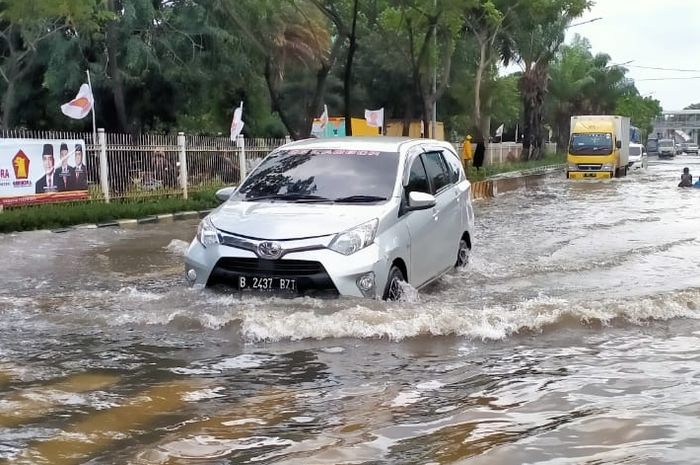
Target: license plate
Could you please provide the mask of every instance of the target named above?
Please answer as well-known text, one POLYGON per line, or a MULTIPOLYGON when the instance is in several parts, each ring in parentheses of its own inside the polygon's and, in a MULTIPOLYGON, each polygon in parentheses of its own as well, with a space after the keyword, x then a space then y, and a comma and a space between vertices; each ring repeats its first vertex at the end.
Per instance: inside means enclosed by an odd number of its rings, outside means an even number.
POLYGON ((292 291, 296 291, 296 280, 292 279, 272 277, 260 277, 240 276, 238 279, 238 286, 239 290, 273 291, 284 291, 288 292, 292 291))

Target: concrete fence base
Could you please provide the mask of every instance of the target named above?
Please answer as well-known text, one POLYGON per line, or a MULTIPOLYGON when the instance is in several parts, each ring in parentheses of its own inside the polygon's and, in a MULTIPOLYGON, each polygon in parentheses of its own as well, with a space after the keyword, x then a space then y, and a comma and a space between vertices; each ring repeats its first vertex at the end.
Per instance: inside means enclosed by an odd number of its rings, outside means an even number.
POLYGON ((543 173, 541 174, 534 174, 521 176, 496 179, 491 179, 472 183, 472 198, 475 200, 492 198, 500 194, 523 188, 531 188, 542 185, 545 179, 550 173, 543 173))

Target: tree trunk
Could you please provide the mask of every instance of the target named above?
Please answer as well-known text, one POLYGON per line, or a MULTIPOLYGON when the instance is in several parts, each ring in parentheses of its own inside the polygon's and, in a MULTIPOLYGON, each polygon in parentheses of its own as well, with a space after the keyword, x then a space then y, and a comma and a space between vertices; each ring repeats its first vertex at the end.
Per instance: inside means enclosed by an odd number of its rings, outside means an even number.
POLYGON ((409 94, 405 94, 406 102, 403 121, 402 132, 402 136, 406 137, 410 136, 410 127, 413 120, 414 114, 413 98, 409 94))
MULTIPOLYGON (((482 114, 480 118, 480 123, 477 129, 479 132, 477 135, 477 140, 481 140, 488 141, 490 136, 491 126, 491 117, 489 114, 485 115, 482 114)), ((489 96, 486 106, 490 107, 492 97, 489 96)))
POLYGON ((474 94, 475 92, 474 107, 474 124, 477 129, 478 133, 476 134, 477 138, 483 138, 489 134, 483 132, 483 126, 481 111, 481 90, 484 71, 486 67, 486 43, 480 40, 480 54, 479 63, 476 72, 474 94))
MULTIPOLYGON (((106 33, 107 43, 108 69, 112 82, 112 90, 118 121, 120 128, 123 132, 128 132, 128 123, 123 82, 118 60, 118 49, 119 45, 118 28, 117 20, 113 20, 107 27, 106 33)), ((109 0, 109 10, 118 15, 121 9, 121 5, 118 5, 118 0, 109 0)))
POLYGON ((422 119, 423 125, 423 133, 420 137, 426 138, 430 138, 430 132, 431 126, 430 124, 431 120, 430 116, 432 107, 428 98, 423 97, 423 121, 422 119))
POLYGON ((520 80, 520 85, 523 101, 524 119, 523 138, 523 149, 522 156, 523 160, 530 160, 541 159, 543 155, 543 135, 542 118, 547 81, 548 72, 547 67, 540 64, 535 65, 526 69, 520 80))
POLYGON ((16 93, 15 88, 15 83, 13 79, 10 79, 7 86, 5 93, 2 99, 2 129, 7 130, 11 129, 13 125, 14 112, 15 96, 16 93))
POLYGON ((271 108, 273 112, 277 112, 283 124, 289 133, 292 139, 297 140, 299 139, 299 133, 294 128, 286 113, 283 110, 282 100, 280 95, 276 88, 274 80, 271 62, 271 58, 266 59, 265 72, 265 79, 270 97, 271 101, 271 108))
POLYGON ((351 102, 352 78, 352 68, 354 56, 356 49, 356 31, 358 11, 358 0, 354 0, 353 7, 353 17, 351 31, 349 38, 349 45, 344 75, 344 104, 345 110, 344 112, 346 136, 352 136, 351 102))
POLYGON ((342 38, 336 38, 332 47, 328 62, 323 64, 316 75, 316 87, 309 106, 307 108, 305 127, 300 134, 303 137, 309 137, 313 126, 313 121, 317 115, 319 115, 322 109, 323 100, 325 96, 328 75, 335 64, 343 42, 342 38))

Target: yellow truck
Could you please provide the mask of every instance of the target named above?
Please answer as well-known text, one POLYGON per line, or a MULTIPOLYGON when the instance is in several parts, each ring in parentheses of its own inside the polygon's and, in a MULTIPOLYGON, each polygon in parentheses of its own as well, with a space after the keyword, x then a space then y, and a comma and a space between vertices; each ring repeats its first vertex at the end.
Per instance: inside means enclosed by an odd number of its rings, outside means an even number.
POLYGON ((630 130, 630 118, 612 115, 587 115, 585 116, 572 116, 570 138, 568 150, 566 176, 570 179, 601 179, 626 176, 629 160, 630 130))

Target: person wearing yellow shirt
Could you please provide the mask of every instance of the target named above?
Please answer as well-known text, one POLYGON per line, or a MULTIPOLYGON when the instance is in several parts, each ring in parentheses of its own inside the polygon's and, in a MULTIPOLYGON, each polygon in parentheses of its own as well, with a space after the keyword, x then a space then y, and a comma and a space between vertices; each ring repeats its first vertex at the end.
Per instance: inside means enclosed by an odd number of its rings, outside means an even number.
POLYGON ((472 139, 471 135, 467 135, 463 141, 462 156, 462 160, 464 165, 465 173, 468 173, 468 167, 469 161, 473 160, 473 154, 472 145, 471 141, 472 139))

